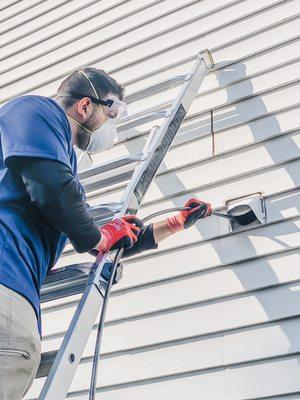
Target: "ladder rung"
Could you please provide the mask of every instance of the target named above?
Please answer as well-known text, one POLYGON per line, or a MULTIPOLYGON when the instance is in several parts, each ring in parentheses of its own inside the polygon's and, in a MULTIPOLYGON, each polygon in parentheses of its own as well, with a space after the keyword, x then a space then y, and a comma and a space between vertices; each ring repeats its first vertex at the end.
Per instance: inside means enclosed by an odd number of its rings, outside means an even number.
POLYGON ((120 125, 118 125, 118 132, 120 132, 128 130, 136 127, 143 124, 162 118, 166 117, 168 113, 168 109, 160 111, 150 111, 133 114, 127 117, 122 120, 120 125))
POLYGON ((126 182, 132 175, 134 171, 132 168, 127 171, 124 171, 114 176, 110 174, 102 177, 97 177, 97 176, 90 179, 88 183, 82 182, 81 182, 83 186, 86 193, 87 193, 107 187, 115 185, 119 183, 126 182))
POLYGON ((111 203, 107 204, 103 204, 95 206, 90 207, 90 212, 95 222, 98 226, 101 226, 106 223, 110 221, 116 213, 120 211, 122 207, 122 203, 111 203))
POLYGON ((49 272, 46 277, 44 284, 41 289, 41 302, 45 302, 77 294, 82 293, 85 287, 87 279, 92 263, 87 263, 75 264, 65 267, 55 269, 49 272))
POLYGON ((93 218, 98 218, 100 214, 101 216, 102 217, 107 217, 105 218, 112 217, 115 213, 119 212, 122 207, 123 203, 113 202, 112 203, 102 204, 94 206, 90 206, 89 210, 93 218))
POLYGON ((185 74, 187 75, 181 75, 175 76, 163 81, 159 82, 156 84, 148 86, 141 90, 129 94, 125 97, 125 101, 128 103, 138 100, 162 91, 173 87, 185 81, 190 79, 191 75, 189 74, 185 74))
POLYGON ((41 354, 41 359, 40 363, 36 376, 36 378, 42 378, 47 376, 50 370, 54 360, 57 354, 57 350, 53 350, 55 351, 46 352, 41 354))
POLYGON ((105 162, 85 170, 82 170, 79 174, 79 178, 80 180, 109 171, 128 165, 139 162, 143 157, 143 153, 139 153, 141 154, 123 156, 116 159, 105 162))
POLYGON ((86 192, 88 192, 117 184, 125 181, 129 179, 132 175, 134 171, 136 166, 143 158, 144 154, 138 154, 138 155, 122 157, 105 163, 101 164, 89 169, 84 170, 80 173, 79 177, 84 188, 86 192))

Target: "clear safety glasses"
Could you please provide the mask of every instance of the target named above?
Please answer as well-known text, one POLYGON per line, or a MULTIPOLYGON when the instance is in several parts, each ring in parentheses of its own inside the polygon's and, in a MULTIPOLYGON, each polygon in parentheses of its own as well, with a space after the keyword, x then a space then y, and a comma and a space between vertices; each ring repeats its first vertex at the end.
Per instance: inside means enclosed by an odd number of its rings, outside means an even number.
POLYGON ((108 99, 105 101, 110 103, 106 105, 112 110, 115 111, 117 120, 118 119, 122 119, 121 118, 126 116, 127 114, 127 104, 116 97, 112 98, 114 99, 108 99))
POLYGON ((110 99, 104 100, 90 96, 91 95, 86 95, 74 92, 68 92, 66 93, 61 93, 60 92, 59 97, 69 97, 79 99, 86 97, 90 98, 91 101, 96 104, 103 105, 108 107, 112 110, 115 111, 116 115, 114 118, 118 120, 127 115, 127 104, 123 101, 114 96, 110 99))

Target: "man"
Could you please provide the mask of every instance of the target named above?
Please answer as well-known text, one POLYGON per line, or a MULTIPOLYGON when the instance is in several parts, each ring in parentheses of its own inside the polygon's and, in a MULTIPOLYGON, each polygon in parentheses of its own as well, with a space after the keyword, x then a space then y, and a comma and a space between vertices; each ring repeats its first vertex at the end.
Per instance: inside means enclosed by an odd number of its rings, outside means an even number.
POLYGON ((124 246, 126 256, 157 247, 157 243, 170 235, 190 226, 199 218, 203 218, 211 214, 211 206, 192 198, 187 204, 193 208, 158 223, 143 227, 141 221, 134 216, 127 216, 109 223, 98 229, 90 215, 83 190, 77 178, 77 160, 75 151, 96 152, 109 149, 113 144, 116 132, 115 126, 127 108, 123 100, 123 88, 103 71, 93 68, 85 68, 74 72, 63 81, 58 90, 56 101, 46 97, 29 95, 16 98, 4 105, 0 110, 0 227, 1 249, 0 278, 0 400, 21 399, 30 387, 36 373, 40 359, 40 290, 48 270, 54 265, 61 253, 68 238, 77 252, 85 252, 95 249, 104 252, 124 246))

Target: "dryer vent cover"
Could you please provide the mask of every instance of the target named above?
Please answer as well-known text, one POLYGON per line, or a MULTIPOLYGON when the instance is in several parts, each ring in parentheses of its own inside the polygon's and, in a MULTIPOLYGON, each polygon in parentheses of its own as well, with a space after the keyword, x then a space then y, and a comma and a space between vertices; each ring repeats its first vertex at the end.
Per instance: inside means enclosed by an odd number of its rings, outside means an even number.
POLYGON ((261 223, 266 223, 266 215, 265 204, 264 199, 261 193, 256 193, 235 199, 227 201, 227 214, 231 215, 236 217, 236 219, 240 225, 247 225, 257 220, 261 223))

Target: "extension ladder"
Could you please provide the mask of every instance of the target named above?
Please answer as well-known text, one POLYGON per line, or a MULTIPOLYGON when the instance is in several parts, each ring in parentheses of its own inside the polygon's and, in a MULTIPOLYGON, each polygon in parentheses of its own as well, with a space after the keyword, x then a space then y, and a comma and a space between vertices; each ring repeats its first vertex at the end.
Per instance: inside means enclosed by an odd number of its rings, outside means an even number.
MULTIPOLYGON (((213 65, 213 60, 208 50, 198 54, 191 72, 186 75, 177 76, 147 88, 135 94, 134 100, 154 94, 180 84, 182 85, 178 96, 167 110, 156 110, 125 117, 122 121, 128 127, 136 125, 137 119, 141 124, 159 117, 163 119, 161 126, 152 128, 146 144, 142 153, 119 158, 82 171, 78 176, 86 191, 96 190, 114 184, 130 180, 119 203, 104 204, 91 208, 92 215, 98 225, 102 225, 114 218, 118 218, 126 214, 136 214, 147 190, 150 185, 195 97, 203 80, 213 65)), ((108 254, 99 254, 94 263, 83 263, 56 269, 50 272, 47 276, 41 291, 41 301, 45 302, 77 294, 83 293, 69 327, 59 350, 43 354, 37 377, 47 377, 38 400, 60 400, 65 399, 90 334, 94 326, 98 313, 104 305, 104 298, 108 301, 110 288, 107 273, 108 254)))

